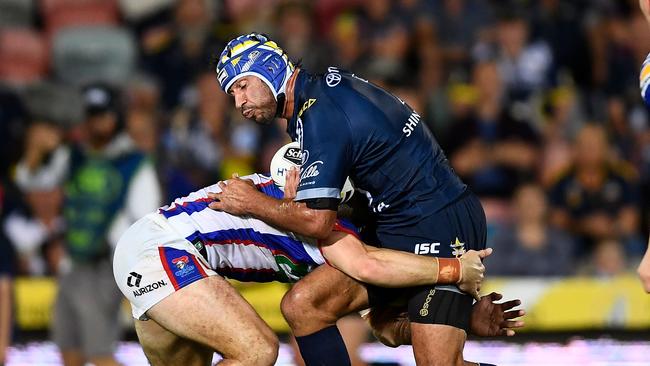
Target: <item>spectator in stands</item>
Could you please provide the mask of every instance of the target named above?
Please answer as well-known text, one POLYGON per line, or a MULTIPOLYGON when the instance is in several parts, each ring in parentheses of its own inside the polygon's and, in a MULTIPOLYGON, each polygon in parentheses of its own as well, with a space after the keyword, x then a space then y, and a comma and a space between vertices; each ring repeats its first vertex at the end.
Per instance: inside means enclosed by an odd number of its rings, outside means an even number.
POLYGON ((571 148, 572 142, 583 124, 583 118, 578 98, 577 91, 568 87, 559 87, 549 92, 544 107, 544 116, 541 128, 543 140, 542 157, 542 162, 540 168, 540 181, 544 187, 548 187, 557 176, 559 174, 571 164, 572 154, 571 148))
POLYGON ((549 47, 544 40, 530 40, 529 35, 529 25, 525 18, 510 9, 504 12, 496 27, 497 39, 496 59, 499 71, 505 86, 506 95, 510 101, 526 101, 533 94, 552 84, 555 78, 552 72, 553 56, 549 47))
POLYGON ((118 364, 112 356, 121 331, 118 319, 121 297, 113 279, 111 259, 112 249, 123 231, 135 220, 158 207, 161 200, 157 179, 153 167, 143 154, 135 150, 130 139, 118 129, 118 105, 116 93, 107 85, 93 84, 83 89, 83 100, 86 114, 81 144, 70 146, 47 140, 48 135, 30 133, 23 159, 17 168, 17 183, 25 192, 53 184, 64 186, 65 192, 64 216, 66 223, 65 247, 69 261, 67 268, 62 268, 59 275, 59 289, 55 305, 52 331, 54 340, 61 350, 65 366, 80 366, 88 362, 98 366, 118 364))
POLYGON ((585 269, 587 275, 598 277, 607 278, 616 276, 625 273, 628 267, 626 261, 626 255, 622 243, 619 241, 611 239, 606 239, 596 243, 593 253, 590 258, 590 260, 585 269))
POLYGON ((17 259, 18 273, 22 275, 33 275, 37 276, 50 275, 56 275, 62 255, 62 239, 65 228, 62 212, 63 195, 60 186, 52 187, 34 187, 23 192, 24 205, 14 209, 6 215, 2 228, 6 236, 16 251, 17 259))
POLYGON ((334 61, 328 62, 351 72, 361 72, 367 69, 369 61, 369 48, 366 42, 362 38, 362 32, 358 16, 348 13, 343 13, 336 17, 331 31, 329 37, 333 49, 332 54, 334 61))
POLYGON ((193 97, 191 101, 177 110, 172 117, 168 129, 162 132, 163 156, 165 177, 168 187, 168 195, 172 197, 183 196, 196 189, 210 184, 220 177, 221 168, 227 141, 226 100, 227 96, 220 92, 212 74, 204 73, 196 80, 191 93, 193 97))
MULTIPOLYGON (((424 108, 422 111, 424 119, 435 136, 445 137, 450 126, 451 116, 454 113, 452 104, 453 102, 454 92, 448 90, 456 87, 447 85, 445 78, 446 74, 445 65, 442 52, 439 48, 432 44, 425 44, 418 52, 420 66, 418 88, 416 91, 422 96, 424 103, 424 108)), ((444 139, 439 142, 444 145, 444 139)))
POLYGON ((534 178, 538 161, 540 138, 536 131, 526 122, 517 120, 503 109, 503 92, 501 78, 495 63, 487 62, 476 65, 474 71, 474 85, 478 94, 478 103, 472 112, 465 119, 452 122, 446 144, 446 151, 454 168, 463 179, 481 198, 495 198, 508 201, 517 185, 522 182, 534 178))
POLYGON ((409 49, 409 41, 408 26, 393 14, 394 9, 390 1, 381 0, 377 1, 368 1, 364 2, 363 10, 360 14, 360 23, 362 31, 362 38, 369 46, 369 56, 367 70, 352 70, 379 84, 390 83, 412 83, 417 75, 411 71, 413 67, 407 58, 409 49))
MULTIPOLYGON (((49 275, 56 274, 61 256, 61 238, 65 229, 62 214, 62 193, 58 177, 47 178, 43 177, 42 185, 23 187, 20 198, 16 198, 17 203, 12 209, 7 211, 1 229, 16 251, 17 274, 25 275, 49 275)), ((25 155, 24 159, 29 165, 36 164, 37 156, 43 154, 55 164, 62 164, 65 153, 62 149, 56 149, 62 139, 63 131, 57 123, 39 118, 30 123, 26 138, 26 151, 30 152, 29 156, 25 155), (48 142, 39 146, 34 145, 40 141, 48 142)), ((19 179, 26 179, 23 175, 19 179)))
MULTIPOLYGON (((13 290, 14 262, 13 248, 0 230, 0 366, 4 366, 7 356, 6 352, 11 343, 11 337, 13 325, 13 290)), ((0 183, 0 217, 3 212, 4 194, 3 187, 0 183)))
POLYGON ((589 44, 585 30, 587 21, 586 16, 589 12, 586 8, 584 3, 568 1, 547 0, 531 2, 531 7, 528 11, 530 18, 530 38, 536 40, 544 40, 551 50, 553 62, 552 67, 554 73, 562 74, 576 83, 578 87, 590 85, 592 77, 592 67, 593 57, 590 53, 589 44))
POLYGON ((7 181, 10 169, 20 157, 21 145, 24 129, 26 117, 26 111, 23 102, 16 91, 0 86, 0 136, 4 137, 3 142, 0 147, 0 179, 7 181))
POLYGON ((187 88, 191 88, 193 82, 198 75, 209 70, 209 60, 214 51, 222 48, 221 41, 216 37, 213 23, 216 13, 213 2, 206 0, 181 0, 175 3, 173 15, 173 24, 163 28, 154 29, 144 35, 144 62, 147 70, 157 77, 161 81, 163 105, 169 111, 181 103, 187 88))
POLYGON ((604 128, 594 124, 585 126, 579 133, 573 147, 574 153, 573 163, 556 181, 550 191, 552 210, 551 221, 557 226, 573 233, 581 240, 576 254, 585 254, 591 251, 596 242, 606 239, 622 240, 628 249, 635 250, 633 245, 638 244, 639 217, 637 187, 634 170, 626 163, 610 160, 610 148, 604 128))
POLYGON ((469 0, 447 0, 436 2, 422 2, 422 7, 426 9, 426 14, 433 18, 435 23, 436 32, 444 58, 451 68, 466 67, 469 65, 472 48, 474 44, 480 37, 490 23, 492 14, 488 6, 483 1, 469 0))
POLYGON ((151 156, 156 154, 160 135, 159 134, 159 123, 156 114, 143 108, 144 109, 133 108, 135 109, 129 109, 126 116, 126 128, 129 136, 133 141, 138 150, 151 156))
POLYGON ((323 40, 316 36, 312 20, 313 16, 312 5, 308 2, 295 0, 281 2, 277 7, 275 17, 275 23, 278 34, 278 43, 282 45, 283 49, 289 54, 297 60, 301 60, 303 67, 313 72, 325 72, 327 67, 331 65, 332 60, 329 56, 331 50, 323 40))
POLYGON ((565 276, 571 274, 574 268, 574 263, 572 259, 573 242, 569 235, 561 230, 550 226, 548 220, 548 206, 545 193, 542 187, 533 183, 520 186, 514 194, 511 223, 498 232, 492 244, 496 254, 488 260, 489 271, 490 275, 535 276, 565 276))

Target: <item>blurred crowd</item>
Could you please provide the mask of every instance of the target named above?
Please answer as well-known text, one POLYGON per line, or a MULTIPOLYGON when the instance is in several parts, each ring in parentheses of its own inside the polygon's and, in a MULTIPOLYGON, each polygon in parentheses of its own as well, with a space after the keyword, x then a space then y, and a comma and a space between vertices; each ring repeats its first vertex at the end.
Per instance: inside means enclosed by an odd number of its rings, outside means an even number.
MULTIPOLYGON (((146 201, 139 208, 159 205, 235 173, 267 172, 270 158, 278 147, 287 142, 284 123, 262 127, 243 119, 216 83, 212 59, 234 35, 257 30, 271 35, 293 60, 312 72, 324 72, 330 64, 345 68, 394 92, 420 113, 444 149, 454 169, 482 200, 488 217, 490 245, 497 251, 488 261, 489 275, 560 276, 579 274, 610 276, 627 271, 643 253, 650 219, 650 117, 639 96, 638 71, 650 48, 650 31, 634 0, 542 0, 536 1, 434 0, 177 0, 0 0, 0 133, 5 138, 0 147, 1 210, 0 235, 16 256, 14 272, 23 275, 56 275, 71 257, 83 250, 71 243, 70 229, 85 213, 70 174, 76 150, 84 151, 84 159, 121 156, 126 151, 141 153, 156 175, 133 199, 146 201)), ((90 175, 75 183, 110 189, 107 179, 90 175)), ((102 219, 110 221, 97 229, 109 244, 115 214, 111 212, 102 219)))
MULTIPOLYGON (((0 135, 5 136, 0 151, 0 301, 9 299, 6 273, 28 276, 60 276, 53 337, 64 351, 78 346, 69 339, 86 336, 83 354, 106 355, 110 341, 92 333, 104 319, 91 312, 78 330, 66 322, 90 300, 110 314, 120 305, 107 258, 121 231, 137 218, 179 196, 237 173, 267 172, 271 155, 287 141, 284 122, 262 127, 243 119, 216 83, 213 59, 233 36, 253 31, 268 33, 301 66, 313 72, 324 72, 331 65, 347 69, 393 92, 419 112, 444 149, 454 169, 481 199, 489 221, 489 243, 496 251, 487 261, 488 276, 554 276, 583 275, 608 277, 629 271, 643 254, 650 221, 650 119, 639 95, 639 68, 650 49, 650 30, 633 0, 137 0, 0 0, 0 135), (92 296, 114 292, 114 297, 92 296)), ((76 364, 78 353, 63 353, 67 364, 76 364)), ((0 352, 9 336, 0 331, 0 352)), ((113 364, 111 359, 96 358, 94 364, 113 364)))

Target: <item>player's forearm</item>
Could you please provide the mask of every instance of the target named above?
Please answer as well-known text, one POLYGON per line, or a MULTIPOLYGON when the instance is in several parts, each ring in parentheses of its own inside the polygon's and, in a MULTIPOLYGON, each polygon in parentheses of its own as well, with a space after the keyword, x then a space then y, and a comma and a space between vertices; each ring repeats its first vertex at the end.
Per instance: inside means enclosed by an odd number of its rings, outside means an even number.
POLYGON ((366 246, 356 237, 338 232, 333 232, 322 244, 321 249, 323 254, 330 264, 343 272, 359 281, 385 287, 406 287, 437 283, 456 283, 460 274, 460 267, 456 259, 443 260, 443 264, 447 261, 455 261, 457 272, 449 271, 441 271, 437 258, 420 256, 409 253, 386 249, 382 249, 366 246))
POLYGON ((454 284, 458 281, 460 273, 460 264, 457 265, 456 270, 452 269, 440 268, 449 265, 448 261, 458 261, 455 259, 443 259, 443 263, 440 263, 438 258, 417 255, 405 252, 387 249, 382 249, 366 246, 369 265, 364 268, 363 273, 366 282, 385 287, 396 287, 415 286, 439 283, 440 284, 454 284))
POLYGON ((246 207, 249 214, 271 225, 281 229, 293 232, 300 235, 321 239, 328 236, 332 229, 336 218, 335 213, 329 215, 323 210, 316 210, 308 208, 304 203, 297 202, 287 199, 279 200, 261 193, 246 207))

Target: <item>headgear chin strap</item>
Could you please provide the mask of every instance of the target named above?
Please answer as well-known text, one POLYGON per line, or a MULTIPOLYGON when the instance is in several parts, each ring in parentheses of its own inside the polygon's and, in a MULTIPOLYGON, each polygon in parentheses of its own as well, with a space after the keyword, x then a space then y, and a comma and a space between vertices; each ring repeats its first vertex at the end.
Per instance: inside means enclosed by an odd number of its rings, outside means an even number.
POLYGON ((277 106, 275 116, 276 118, 281 117, 282 117, 283 114, 285 109, 286 95, 285 93, 281 93, 276 96, 277 106))

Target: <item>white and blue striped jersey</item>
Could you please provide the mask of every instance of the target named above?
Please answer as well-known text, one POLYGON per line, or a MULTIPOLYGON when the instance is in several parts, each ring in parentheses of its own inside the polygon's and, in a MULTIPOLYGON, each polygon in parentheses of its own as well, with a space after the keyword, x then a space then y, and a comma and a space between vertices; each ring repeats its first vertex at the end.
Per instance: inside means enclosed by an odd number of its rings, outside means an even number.
MULTIPOLYGON (((160 208, 158 212, 165 217, 177 233, 192 243, 205 246, 210 267, 222 276, 242 281, 261 282, 275 281, 288 282, 295 282, 315 267, 325 262, 315 239, 302 237, 290 232, 279 230, 258 219, 248 216, 237 216, 210 209, 207 205, 212 201, 208 196, 208 192, 219 192, 220 188, 215 184, 196 191, 183 198, 179 198, 169 205, 160 208)), ((283 193, 268 176, 254 174, 242 178, 251 180, 263 193, 276 198, 282 198, 283 193)), ((346 223, 339 222, 336 226, 337 230, 356 233, 355 229, 346 223)))

